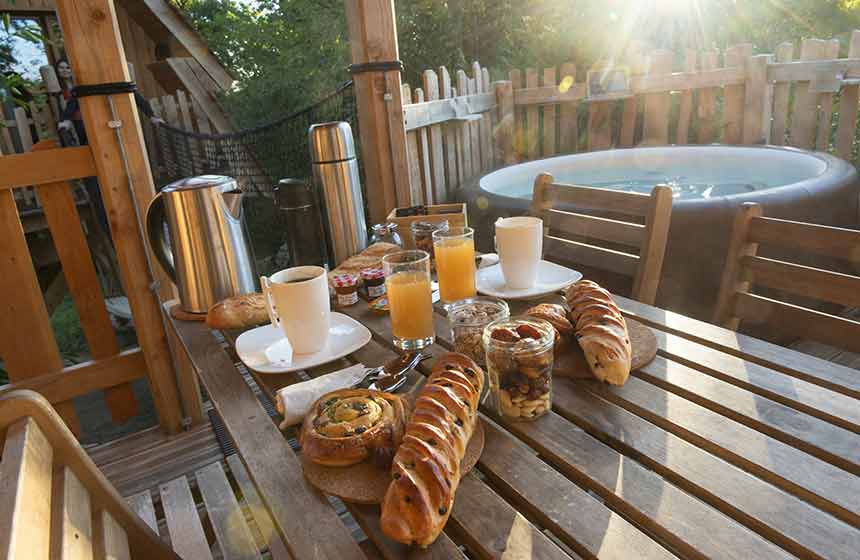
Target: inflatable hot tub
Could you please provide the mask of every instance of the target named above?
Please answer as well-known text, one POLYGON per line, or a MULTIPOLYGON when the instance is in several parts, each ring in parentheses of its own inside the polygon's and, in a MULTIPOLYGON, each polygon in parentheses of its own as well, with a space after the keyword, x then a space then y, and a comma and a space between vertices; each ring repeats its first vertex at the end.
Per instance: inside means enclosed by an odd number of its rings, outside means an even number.
POLYGON ((498 216, 524 214, 530 204, 534 179, 541 172, 551 172, 557 182, 649 193, 655 184, 669 184, 675 195, 666 259, 657 304, 708 319, 716 298, 735 211, 744 202, 760 202, 766 216, 854 228, 858 225, 858 173, 851 164, 828 154, 780 147, 713 146, 678 146, 620 149, 570 155, 523 163, 498 170, 482 177, 476 194, 478 219, 489 225, 498 216))

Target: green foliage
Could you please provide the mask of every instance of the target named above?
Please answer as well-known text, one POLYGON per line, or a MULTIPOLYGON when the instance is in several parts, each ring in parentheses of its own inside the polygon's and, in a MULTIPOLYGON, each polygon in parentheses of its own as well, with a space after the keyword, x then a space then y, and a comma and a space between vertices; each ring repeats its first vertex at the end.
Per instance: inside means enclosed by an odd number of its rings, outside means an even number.
MULTIPOLYGON (((400 55, 406 66, 405 81, 418 86, 423 69, 445 66, 453 73, 475 59, 491 69, 493 78, 502 78, 511 67, 547 67, 573 60, 581 70, 602 59, 621 58, 633 42, 643 43, 645 49, 668 48, 680 53, 689 48, 704 50, 750 41, 758 52, 772 52, 779 42, 807 37, 840 37, 845 52, 849 32, 860 25, 860 0, 411 0, 396 0, 400 55)), ((183 8, 220 58, 240 79, 236 90, 227 96, 227 103, 240 123, 247 125, 265 122, 306 105, 348 77, 344 69, 350 62, 343 0, 261 0, 251 4, 234 0, 174 0, 183 8)))

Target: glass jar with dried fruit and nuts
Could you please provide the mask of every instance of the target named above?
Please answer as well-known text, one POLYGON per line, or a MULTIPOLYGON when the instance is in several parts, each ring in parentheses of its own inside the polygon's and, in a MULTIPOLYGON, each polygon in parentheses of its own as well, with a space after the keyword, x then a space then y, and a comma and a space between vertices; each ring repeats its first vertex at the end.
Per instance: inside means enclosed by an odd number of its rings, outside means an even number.
POLYGON ((443 220, 436 222, 427 222, 421 221, 412 223, 411 227, 411 231, 413 235, 414 243, 416 249, 426 251, 430 256, 431 261, 435 260, 432 234, 437 230, 446 231, 450 228, 447 220, 443 220))
POLYGON ((555 333, 551 324, 543 320, 524 316, 494 321, 484 329, 483 338, 493 406, 500 417, 513 420, 532 420, 546 414, 551 408, 551 378, 555 333))
POLYGON ((448 308, 448 319, 452 334, 452 339, 455 351, 466 355, 482 366, 486 365, 483 337, 484 328, 494 321, 508 318, 510 314, 508 303, 500 299, 491 297, 477 296, 457 301, 448 308))

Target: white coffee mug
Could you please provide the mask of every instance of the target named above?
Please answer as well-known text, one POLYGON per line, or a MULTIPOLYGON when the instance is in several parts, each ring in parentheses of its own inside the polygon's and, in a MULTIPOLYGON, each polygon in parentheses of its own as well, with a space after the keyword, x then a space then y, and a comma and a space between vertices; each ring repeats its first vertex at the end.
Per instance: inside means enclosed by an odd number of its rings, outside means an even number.
POLYGON ((268 277, 262 276, 261 281, 264 297, 271 322, 275 327, 280 327, 289 341, 294 353, 305 354, 319 352, 325 345, 329 334, 330 322, 330 302, 326 269, 316 266, 300 266, 282 270, 268 277))
POLYGON ((543 222, 540 218, 528 217, 498 218, 495 224, 496 247, 506 286, 512 289, 527 289, 532 287, 536 284, 543 248, 543 222))

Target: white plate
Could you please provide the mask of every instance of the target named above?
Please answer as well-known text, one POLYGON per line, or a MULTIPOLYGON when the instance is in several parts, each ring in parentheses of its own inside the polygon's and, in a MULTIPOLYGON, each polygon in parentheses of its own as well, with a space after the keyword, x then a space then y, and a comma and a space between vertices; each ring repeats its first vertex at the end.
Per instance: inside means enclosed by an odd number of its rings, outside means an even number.
POLYGON ((246 366, 259 373, 285 373, 314 367, 343 357, 365 346, 371 339, 371 333, 367 328, 352 318, 340 313, 332 312, 329 334, 326 344, 319 352, 308 354, 293 354, 289 342, 280 328, 269 324, 247 331, 236 339, 236 353, 246 366))
POLYGON ((576 282, 582 278, 582 273, 548 261, 541 260, 537 281, 533 287, 525 289, 511 289, 506 286, 500 264, 478 269, 476 280, 477 291, 483 294, 505 299, 532 299, 559 291, 576 282))

